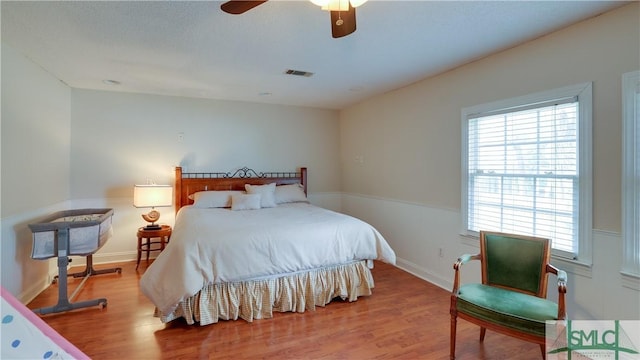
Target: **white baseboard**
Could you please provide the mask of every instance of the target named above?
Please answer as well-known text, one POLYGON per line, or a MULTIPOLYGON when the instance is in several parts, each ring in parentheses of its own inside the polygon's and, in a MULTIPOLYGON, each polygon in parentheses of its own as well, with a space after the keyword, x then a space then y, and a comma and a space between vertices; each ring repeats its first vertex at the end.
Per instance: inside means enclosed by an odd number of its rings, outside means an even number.
MULTIPOLYGON (((105 264, 123 262, 136 261, 137 257, 137 251, 128 251, 124 252, 120 252, 108 253, 101 254, 99 253, 93 254, 93 265, 101 264, 105 264)), ((70 267, 74 267, 82 265, 86 265, 86 257, 82 257, 74 256, 70 265, 70 267)), ((155 254, 151 254, 150 259, 155 258, 155 254)))
POLYGON ((33 284, 15 298, 18 298, 21 303, 27 304, 37 297, 40 293, 50 286, 53 279, 53 277, 49 278, 46 278, 33 284))
POLYGON ((451 291, 453 284, 450 280, 444 279, 436 275, 425 268, 404 259, 398 258, 396 261, 396 266, 401 269, 420 278, 433 284, 447 291, 451 291))

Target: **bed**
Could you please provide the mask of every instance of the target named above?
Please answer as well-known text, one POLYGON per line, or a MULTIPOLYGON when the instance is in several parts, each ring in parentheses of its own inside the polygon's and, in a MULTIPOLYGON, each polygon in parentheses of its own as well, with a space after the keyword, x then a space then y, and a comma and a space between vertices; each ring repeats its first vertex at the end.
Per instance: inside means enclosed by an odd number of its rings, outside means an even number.
POLYGON ((374 283, 371 271, 374 259, 395 264, 395 254, 384 238, 375 228, 359 219, 311 205, 307 199, 307 168, 294 172, 257 172, 246 167, 231 173, 187 173, 177 166, 175 176, 175 194, 176 220, 169 245, 146 270, 140 281, 141 290, 156 306, 155 314, 164 323, 183 317, 187 323, 205 325, 224 320, 236 320, 240 318, 250 322, 256 319, 272 318, 274 312, 304 312, 329 303, 336 298, 353 301, 362 296, 371 295, 374 283))

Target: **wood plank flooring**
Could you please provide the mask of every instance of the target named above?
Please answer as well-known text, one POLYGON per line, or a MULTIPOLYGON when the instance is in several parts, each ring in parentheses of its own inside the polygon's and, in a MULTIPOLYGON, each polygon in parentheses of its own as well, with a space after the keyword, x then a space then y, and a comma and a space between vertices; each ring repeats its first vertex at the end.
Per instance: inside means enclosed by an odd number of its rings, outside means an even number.
MULTIPOLYGON (((450 322, 449 309, 450 293, 388 264, 376 262, 373 272, 376 286, 371 297, 362 297, 352 303, 336 301, 306 313, 276 313, 272 319, 256 320, 250 324, 244 320, 225 321, 205 326, 190 326, 180 319, 164 325, 153 316, 154 306, 139 290, 138 283, 147 265, 143 260, 136 272, 134 262, 94 266, 98 269, 117 266, 122 266, 122 274, 105 274, 91 277, 73 301, 78 301, 106 297, 109 305, 103 309, 95 307, 41 316, 45 321, 93 359, 274 359, 448 359, 450 322)), ((457 359, 542 359, 539 346, 488 331, 484 343, 478 341, 479 327, 458 319, 457 359)), ((54 283, 27 306, 32 309, 54 305, 58 297, 58 287, 54 283)), ((69 295, 81 280, 69 278, 69 295)))

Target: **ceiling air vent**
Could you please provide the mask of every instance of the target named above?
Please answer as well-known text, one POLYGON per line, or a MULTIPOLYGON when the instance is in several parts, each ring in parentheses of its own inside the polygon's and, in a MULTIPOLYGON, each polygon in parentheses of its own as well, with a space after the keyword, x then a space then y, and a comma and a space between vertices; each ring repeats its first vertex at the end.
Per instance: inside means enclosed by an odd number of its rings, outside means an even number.
POLYGON ((289 69, 285 71, 285 74, 293 75, 298 76, 310 77, 314 74, 311 72, 296 70, 289 69))

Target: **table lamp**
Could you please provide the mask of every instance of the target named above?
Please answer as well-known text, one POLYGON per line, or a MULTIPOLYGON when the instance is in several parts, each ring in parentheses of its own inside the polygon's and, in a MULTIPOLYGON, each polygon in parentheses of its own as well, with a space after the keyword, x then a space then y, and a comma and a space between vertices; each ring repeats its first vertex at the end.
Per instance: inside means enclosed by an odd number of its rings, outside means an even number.
POLYGON ((160 217, 160 212, 154 209, 155 207, 168 206, 172 205, 172 187, 168 185, 146 184, 148 185, 134 185, 134 206, 138 208, 152 208, 152 210, 145 214, 142 214, 142 218, 149 223, 145 228, 147 230, 156 230, 162 227, 156 223, 160 217))

